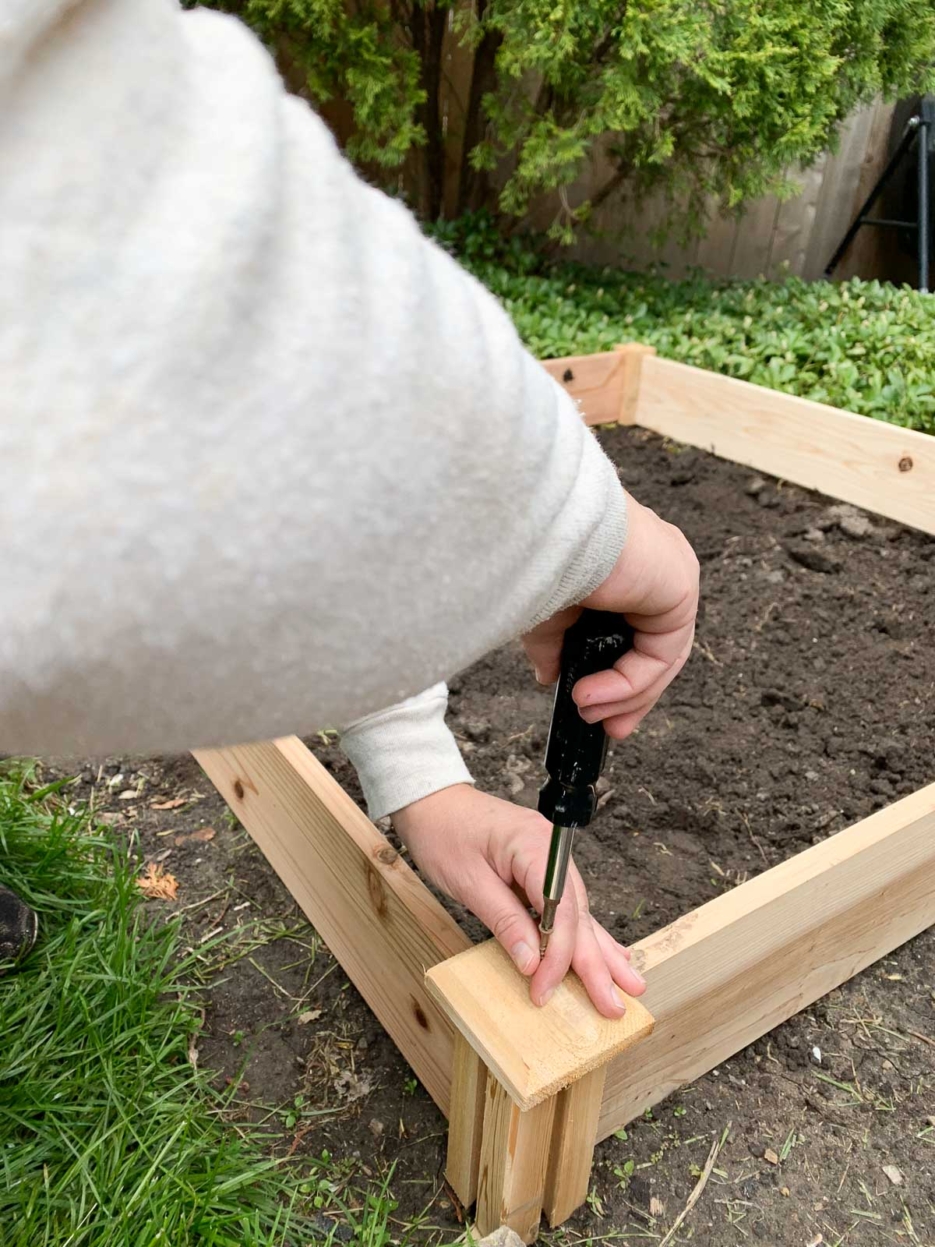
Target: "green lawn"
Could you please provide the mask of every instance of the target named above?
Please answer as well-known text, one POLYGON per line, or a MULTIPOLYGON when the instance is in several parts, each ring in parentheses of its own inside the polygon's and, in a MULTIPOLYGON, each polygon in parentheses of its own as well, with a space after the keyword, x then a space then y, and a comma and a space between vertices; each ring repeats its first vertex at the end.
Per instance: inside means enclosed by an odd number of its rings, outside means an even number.
MULTIPOLYGON (((111 832, 94 828, 86 814, 68 812, 66 787, 36 788, 27 772, 0 772, 0 878, 40 911, 41 941, 22 965, 0 976, 0 1239, 6 1247, 221 1247, 324 1242, 329 1236, 312 1220, 323 1190, 334 1208, 327 1158, 291 1170, 271 1159, 263 1132, 232 1122, 206 1076, 194 1068, 188 1054, 201 1018, 193 990, 195 963, 180 952, 178 923, 146 920, 130 863, 111 832)), ((380 1247, 387 1241, 388 1196, 383 1186, 342 1219, 345 1241, 380 1247)))

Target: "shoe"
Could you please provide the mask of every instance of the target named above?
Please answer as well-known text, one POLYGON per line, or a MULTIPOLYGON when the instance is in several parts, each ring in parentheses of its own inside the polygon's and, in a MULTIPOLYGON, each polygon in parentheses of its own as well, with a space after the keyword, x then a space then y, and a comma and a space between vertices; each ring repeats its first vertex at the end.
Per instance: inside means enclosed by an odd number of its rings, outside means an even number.
POLYGON ((38 933, 38 915, 10 889, 0 885, 0 962, 16 961, 26 955, 35 945, 38 933))

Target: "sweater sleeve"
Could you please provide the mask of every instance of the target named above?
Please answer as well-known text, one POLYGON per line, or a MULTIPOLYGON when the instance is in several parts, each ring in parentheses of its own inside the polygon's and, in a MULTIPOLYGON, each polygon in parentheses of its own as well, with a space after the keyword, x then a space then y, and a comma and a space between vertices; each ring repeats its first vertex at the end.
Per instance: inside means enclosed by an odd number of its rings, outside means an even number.
POLYGON ((167 750, 254 739, 347 723, 412 696, 599 584, 611 570, 625 538, 626 502, 614 469, 564 393, 524 349, 499 303, 422 234, 403 205, 359 180, 309 106, 286 94, 267 53, 238 20, 201 9, 183 13, 165 0, 12 0, 4 14, 0 69, 4 119, 0 132, 0 510, 4 580, 0 603, 0 750, 43 753, 167 750))
POLYGON ((370 816, 374 821, 428 795, 455 784, 474 782, 465 764, 453 735, 445 723, 448 694, 447 685, 441 683, 395 706, 366 717, 349 726, 341 734, 342 747, 358 773, 370 816))

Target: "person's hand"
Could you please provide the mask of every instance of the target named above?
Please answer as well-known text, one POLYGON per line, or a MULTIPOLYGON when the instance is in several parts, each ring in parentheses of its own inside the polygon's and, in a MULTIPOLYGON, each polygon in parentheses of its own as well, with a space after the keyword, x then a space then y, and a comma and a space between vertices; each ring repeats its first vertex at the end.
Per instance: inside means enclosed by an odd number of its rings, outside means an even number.
POLYGON ((464 904, 488 927, 522 973, 531 979, 530 994, 534 1003, 543 1006, 571 967, 580 978, 599 1012, 610 1019, 622 1016, 626 1007, 616 987, 635 997, 645 991, 645 980, 629 965, 629 953, 590 916, 584 883, 572 862, 545 958, 539 959, 539 932, 528 905, 542 912, 544 879, 551 828, 540 814, 459 783, 415 802, 392 815, 394 826, 422 872, 448 895, 464 904))
POLYGON ((559 678, 563 633, 579 616, 584 606, 623 614, 635 631, 634 648, 608 670, 585 677, 577 682, 573 694, 583 718, 590 723, 602 720, 608 736, 621 740, 632 732, 681 669, 691 652, 699 589, 699 562, 681 531, 628 496, 628 533, 626 543, 610 576, 580 605, 561 611, 525 635, 523 642, 541 684, 551 684, 559 678))

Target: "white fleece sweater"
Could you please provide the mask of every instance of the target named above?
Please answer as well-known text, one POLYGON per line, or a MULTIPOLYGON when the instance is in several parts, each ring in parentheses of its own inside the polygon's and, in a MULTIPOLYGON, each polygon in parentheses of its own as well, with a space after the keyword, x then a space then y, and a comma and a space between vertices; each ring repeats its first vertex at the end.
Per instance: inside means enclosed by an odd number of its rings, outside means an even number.
MULTIPOLYGON (((625 503, 615 471, 580 422, 573 405, 523 349, 498 303, 421 235, 405 208, 359 181, 312 110, 285 93, 266 52, 241 23, 203 10, 182 14, 171 0, 2 0, 0 27, 0 750, 45 753, 172 750, 342 725, 414 694, 593 588, 609 573, 625 537, 625 503)), ((467 775, 443 723, 443 688, 351 729, 346 738, 377 815, 467 775)))

